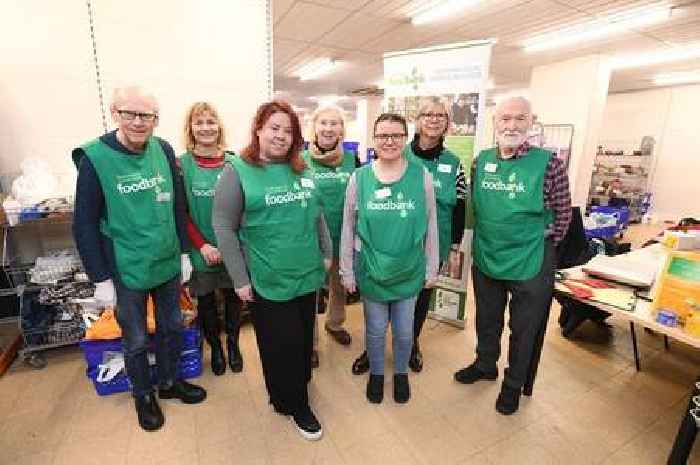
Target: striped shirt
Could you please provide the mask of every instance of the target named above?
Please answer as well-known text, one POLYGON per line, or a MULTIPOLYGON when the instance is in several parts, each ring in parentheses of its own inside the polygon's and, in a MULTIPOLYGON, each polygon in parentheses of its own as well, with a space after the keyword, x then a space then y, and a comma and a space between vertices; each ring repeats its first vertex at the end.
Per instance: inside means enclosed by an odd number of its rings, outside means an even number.
MULTIPOLYGON (((550 239, 556 244, 563 239, 568 230, 569 225, 571 221, 571 200, 569 186, 569 181, 565 166, 561 160, 555 156, 552 156, 546 168, 543 190, 544 204, 545 208, 553 210, 554 214, 554 222, 548 226, 547 234, 550 239)), ((530 149, 528 142, 525 142, 517 148, 513 157, 515 159, 526 156, 530 149)), ((475 159, 471 168, 471 179, 473 179, 476 166, 475 159)))

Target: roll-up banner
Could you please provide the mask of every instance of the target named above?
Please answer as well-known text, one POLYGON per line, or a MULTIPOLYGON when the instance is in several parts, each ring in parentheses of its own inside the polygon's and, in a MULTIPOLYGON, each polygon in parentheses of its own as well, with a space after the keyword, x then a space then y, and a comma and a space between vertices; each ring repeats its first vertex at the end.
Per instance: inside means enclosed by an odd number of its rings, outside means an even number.
MULTIPOLYGON (((401 114, 409 123, 409 138, 413 137, 420 106, 427 99, 436 98, 445 104, 448 114, 448 124, 445 136, 445 146, 460 158, 467 179, 478 140, 483 136, 483 116, 485 105, 485 92, 488 81, 491 50, 495 40, 484 40, 449 44, 425 48, 386 53, 384 58, 385 111, 401 114)), ((450 256, 441 266, 440 278, 431 299, 430 317, 464 328, 468 274, 471 264, 471 243, 464 240, 460 251, 451 251, 450 256)))

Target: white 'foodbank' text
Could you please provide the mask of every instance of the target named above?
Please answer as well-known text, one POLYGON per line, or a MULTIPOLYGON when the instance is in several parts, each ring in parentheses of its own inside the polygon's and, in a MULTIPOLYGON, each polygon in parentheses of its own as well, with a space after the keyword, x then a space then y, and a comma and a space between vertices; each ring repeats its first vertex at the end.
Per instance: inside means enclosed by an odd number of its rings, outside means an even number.
POLYGON ((312 194, 310 191, 300 191, 296 192, 288 192, 281 194, 265 194, 265 204, 268 206, 283 204, 298 201, 304 201, 311 198, 312 194))
POLYGON ((137 182, 129 184, 118 183, 116 187, 120 194, 124 195, 151 189, 155 188, 159 184, 165 183, 165 178, 160 174, 149 179, 143 179, 137 182))

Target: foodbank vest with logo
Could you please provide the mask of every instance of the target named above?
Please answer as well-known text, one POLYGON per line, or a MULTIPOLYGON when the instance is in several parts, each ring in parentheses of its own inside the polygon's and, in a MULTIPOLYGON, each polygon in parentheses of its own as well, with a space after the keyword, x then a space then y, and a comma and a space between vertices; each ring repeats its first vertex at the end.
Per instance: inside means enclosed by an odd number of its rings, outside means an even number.
POLYGON ((385 184, 377 179, 370 165, 356 170, 357 194, 357 234, 360 240, 360 250, 355 272, 360 293, 374 300, 383 302, 399 300, 415 296, 424 287, 426 264, 424 241, 427 229, 427 210, 425 202, 424 169, 416 163, 409 162, 402 178, 395 183, 385 184))
POLYGON ((339 257, 339 248, 342 226, 345 195, 348 180, 355 169, 355 160, 353 152, 349 151, 344 152, 342 163, 336 167, 330 167, 317 162, 312 158, 308 150, 304 152, 303 157, 313 175, 318 193, 319 199, 333 244, 334 257, 339 257))
POLYGON ((426 168, 433 175, 433 184, 435 193, 439 239, 439 259, 441 263, 447 259, 452 241, 452 224, 453 210, 457 202, 456 181, 460 164, 458 157, 446 149, 434 160, 429 160, 418 157, 413 152, 410 144, 404 148, 404 155, 410 160, 416 161, 426 168))
POLYGON ((245 222, 240 226, 239 237, 246 253, 251 282, 256 291, 267 300, 286 301, 314 291, 321 287, 325 278, 325 272, 318 237, 318 219, 321 212, 312 175, 308 170, 301 174, 296 174, 287 163, 271 163, 261 166, 251 165, 237 156, 232 162, 239 176, 245 200, 244 210, 245 222))
MULTIPOLYGON (((179 158, 183 172, 185 188, 188 202, 190 215, 194 224, 208 243, 216 247, 217 243, 212 224, 212 211, 216 183, 225 164, 216 168, 203 168, 198 166, 196 161, 191 153, 187 152, 179 158)), ((193 250, 189 253, 194 269, 200 272, 218 272, 225 271, 225 267, 221 264, 213 266, 207 264, 199 250, 193 250)), ((231 163, 233 159, 232 154, 225 154, 225 163, 231 163)))
POLYGON ((483 273, 495 279, 512 280, 525 280, 533 278, 541 269, 544 253, 545 229, 552 222, 553 213, 544 206, 543 188, 546 168, 552 154, 539 148, 531 148, 526 155, 512 160, 502 160, 497 155, 497 148, 481 151, 476 161, 473 189, 473 199, 475 218, 473 249, 474 262, 483 273))
POLYGON ((97 139, 86 144, 82 148, 96 170, 105 198, 106 214, 101 224, 101 231, 113 241, 117 269, 120 279, 127 288, 138 290, 152 289, 176 276, 181 271, 180 256, 180 243, 177 235, 174 213, 174 194, 171 168, 158 140, 150 136, 143 154, 126 154, 115 150, 97 139))

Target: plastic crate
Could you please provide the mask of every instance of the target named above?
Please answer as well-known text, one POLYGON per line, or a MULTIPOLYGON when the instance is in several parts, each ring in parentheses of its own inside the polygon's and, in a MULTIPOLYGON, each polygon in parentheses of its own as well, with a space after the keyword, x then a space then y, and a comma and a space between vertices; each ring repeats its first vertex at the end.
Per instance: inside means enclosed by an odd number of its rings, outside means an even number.
POLYGON ((620 207, 598 206, 591 206, 591 213, 599 213, 613 215, 617 218, 617 224, 618 232, 622 232, 629 224, 630 220, 630 211, 628 207, 620 207))
POLYGON ((613 226, 601 227, 602 228, 585 229, 585 234, 587 239, 595 238, 612 239, 617 235, 618 231, 618 226, 614 225, 613 226))
MULTIPOLYGON (((86 340, 79 342, 87 364, 86 373, 87 377, 91 379, 98 395, 102 396, 129 391, 132 387, 126 375, 123 371, 109 381, 101 382, 96 380, 99 370, 99 366, 103 361, 105 352, 123 352, 122 339, 112 340, 86 340)), ((202 372, 202 361, 201 338, 199 329, 191 328, 183 329, 182 353, 178 367, 178 379, 188 379, 200 376, 202 372)), ((151 366, 150 373, 152 385, 157 382, 156 366, 151 366)), ((150 344, 154 343, 151 338, 150 344)))

